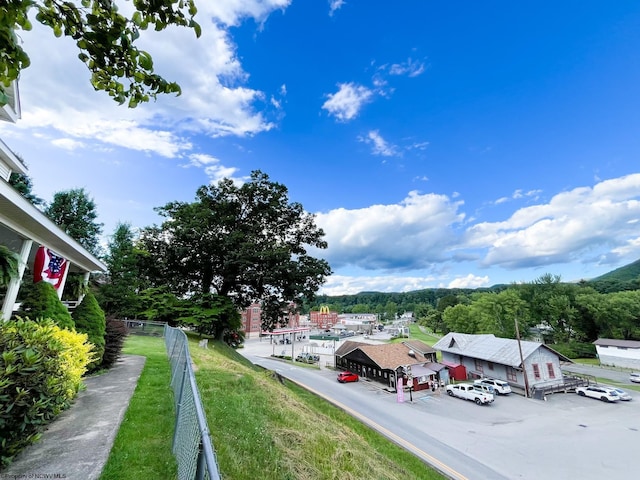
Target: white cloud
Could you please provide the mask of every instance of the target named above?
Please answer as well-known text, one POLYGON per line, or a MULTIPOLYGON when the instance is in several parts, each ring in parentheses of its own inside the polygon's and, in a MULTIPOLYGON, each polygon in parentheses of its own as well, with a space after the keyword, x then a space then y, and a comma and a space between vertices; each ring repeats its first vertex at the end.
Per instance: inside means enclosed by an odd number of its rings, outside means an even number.
POLYGON ((434 287, 435 278, 430 276, 425 277, 417 276, 357 276, 333 275, 328 278, 326 282, 322 287, 319 293, 326 295, 347 295, 356 294, 365 291, 390 292, 407 292, 434 287))
POLYGON ((72 151, 80 149, 86 146, 81 142, 73 139, 65 138, 61 138, 59 139, 55 139, 51 141, 52 145, 61 148, 65 150, 72 151))
POLYGON ((347 121, 356 117, 364 105, 371 100, 373 92, 366 87, 352 83, 343 83, 338 85, 339 90, 334 94, 329 94, 328 99, 321 107, 341 121, 347 121))
POLYGON ((424 62, 414 60, 410 58, 405 62, 397 64, 392 64, 389 68, 389 74, 394 75, 406 75, 410 77, 415 77, 421 75, 426 69, 424 62))
POLYGON ((589 251, 595 252, 599 249, 625 251, 634 246, 633 239, 637 238, 637 226, 634 221, 640 216, 640 174, 634 174, 604 181, 591 188, 581 187, 555 195, 548 204, 530 206, 516 211, 507 221, 479 223, 469 228, 463 247, 487 249, 483 265, 499 265, 509 268, 566 263, 589 251))
POLYGON ((448 284, 448 288, 462 288, 473 289, 489 285, 489 276, 484 276, 480 277, 472 274, 469 274, 463 277, 459 277, 453 280, 448 284))
MULTIPOLYGON (((139 151, 153 152, 166 157, 175 157, 193 148, 187 136, 201 133, 214 137, 230 135, 247 136, 270 130, 275 125, 258 109, 268 107, 272 96, 248 87, 249 76, 243 69, 232 38, 227 29, 250 17, 264 23, 271 12, 290 6, 291 0, 224 0, 199 3, 197 19, 202 27, 202 36, 198 40, 192 30, 184 28, 169 28, 161 33, 150 30, 141 32, 139 48, 150 52, 153 57, 155 71, 168 80, 178 82, 182 88, 182 96, 162 95, 157 100, 134 109, 119 106, 104 93, 94 91, 89 82, 89 72, 78 59, 75 45, 67 38, 52 39, 51 30, 34 21, 33 31, 21 32, 25 49, 31 58, 31 66, 22 72, 20 82, 23 118, 13 128, 46 138, 66 137, 66 146, 82 144, 89 148, 99 148, 103 144, 139 151)), ((121 8, 131 11, 132 6, 126 2, 121 8)), ((287 90, 282 84, 281 94, 287 90)))
POLYGON ((431 194, 422 195, 415 191, 409 193, 408 197, 398 204, 388 205, 376 205, 356 210, 338 209, 316 215, 317 224, 324 229, 329 248, 323 255, 334 267, 353 265, 366 270, 383 269, 398 271, 425 268, 446 258, 449 248, 456 243, 452 228, 463 221, 464 215, 458 212, 461 202, 451 202, 446 196, 431 194))
POLYGON ((190 162, 185 167, 195 166, 194 167, 202 168, 206 174, 210 179, 210 183, 216 183, 224 178, 230 178, 235 184, 240 185, 244 183, 248 180, 248 177, 233 177, 239 169, 234 167, 226 167, 220 163, 220 160, 212 156, 204 154, 193 154, 189 155, 190 162))
POLYGON ((374 155, 389 156, 397 156, 399 153, 397 147, 394 145, 390 144, 383 139, 378 130, 373 130, 368 133, 366 137, 359 137, 359 141, 363 142, 372 146, 372 152, 374 155))
POLYGON ((329 4, 330 8, 329 15, 331 16, 346 3, 344 0, 329 0, 329 4))

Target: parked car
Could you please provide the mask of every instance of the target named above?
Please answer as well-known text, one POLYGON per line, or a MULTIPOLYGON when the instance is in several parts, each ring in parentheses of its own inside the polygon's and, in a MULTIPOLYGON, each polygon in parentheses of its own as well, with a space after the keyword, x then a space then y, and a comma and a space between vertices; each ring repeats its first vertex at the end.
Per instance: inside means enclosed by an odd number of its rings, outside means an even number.
POLYGON ((497 395, 496 391, 493 386, 480 383, 476 383, 474 382, 473 386, 475 390, 476 390, 496 396, 497 395))
POLYGON ((484 385, 492 386, 496 394, 500 394, 505 395, 510 394, 512 391, 510 385, 506 382, 501 380, 490 378, 484 378, 480 379, 474 380, 474 384, 479 385, 481 384, 484 385))
POLYGON ((337 381, 341 383, 356 382, 360 381, 359 380, 359 376, 356 374, 349 371, 344 371, 339 373, 337 377, 337 381))
POLYGON ((629 377, 629 380, 634 383, 640 383, 640 373, 631 373, 629 377))
POLYGON ((296 357, 296 361, 299 362, 310 363, 315 363, 320 361, 320 359, 319 355, 311 354, 307 352, 302 352, 296 357))
POLYGON ((594 398, 601 400, 605 402, 616 402, 620 400, 620 397, 614 389, 600 386, 586 386, 584 387, 577 387, 575 391, 578 395, 583 396, 594 398))
POLYGON ((473 401, 478 405, 488 404, 494 402, 494 397, 493 395, 476 389, 476 386, 472 384, 451 384, 446 386, 446 392, 449 396, 453 396, 468 400, 473 401))
POLYGON ((611 387, 617 394, 621 401, 629 401, 633 398, 632 397, 629 393, 622 389, 615 387, 611 387))

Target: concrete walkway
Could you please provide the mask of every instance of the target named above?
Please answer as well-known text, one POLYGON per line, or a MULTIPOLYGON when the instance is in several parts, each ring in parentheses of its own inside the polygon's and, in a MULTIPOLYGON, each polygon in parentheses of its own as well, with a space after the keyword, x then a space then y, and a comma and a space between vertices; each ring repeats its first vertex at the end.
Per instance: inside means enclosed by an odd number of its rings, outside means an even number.
POLYGON ((141 356, 123 355, 113 368, 104 374, 84 379, 86 389, 79 393, 73 405, 50 424, 39 441, 23 450, 6 470, 0 473, 0 478, 63 478, 67 480, 91 480, 98 479, 107 460, 115 438, 144 366, 146 358, 141 356))

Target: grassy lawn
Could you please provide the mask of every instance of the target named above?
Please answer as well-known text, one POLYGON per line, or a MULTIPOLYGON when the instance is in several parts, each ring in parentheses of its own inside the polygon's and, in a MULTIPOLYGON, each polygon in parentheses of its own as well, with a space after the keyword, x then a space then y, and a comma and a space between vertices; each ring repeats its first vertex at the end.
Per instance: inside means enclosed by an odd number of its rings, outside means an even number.
POLYGON ((174 410, 173 395, 170 385, 170 369, 163 338, 130 335, 127 339, 124 348, 124 353, 146 356, 146 360, 144 368, 116 438, 107 463, 101 475, 101 480, 173 479, 177 477, 176 463, 171 448, 174 425, 174 410))

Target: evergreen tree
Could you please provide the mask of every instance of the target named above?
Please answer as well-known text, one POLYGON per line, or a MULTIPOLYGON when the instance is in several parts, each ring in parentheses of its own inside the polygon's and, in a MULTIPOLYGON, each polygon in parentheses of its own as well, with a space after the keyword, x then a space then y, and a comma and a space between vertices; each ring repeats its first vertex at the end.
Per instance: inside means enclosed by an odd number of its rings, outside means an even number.
POLYGON ((90 290, 73 312, 72 317, 75 323, 76 331, 88 334, 88 340, 95 346, 94 351, 94 358, 88 367, 90 371, 94 370, 99 367, 102 362, 105 346, 105 315, 92 292, 90 290))
POLYGON ((76 326, 66 306, 61 302, 55 289, 52 285, 44 281, 40 281, 30 287, 25 299, 21 303, 17 316, 24 317, 29 317, 31 320, 38 321, 46 319, 50 319, 56 323, 60 328, 72 329, 76 326))

